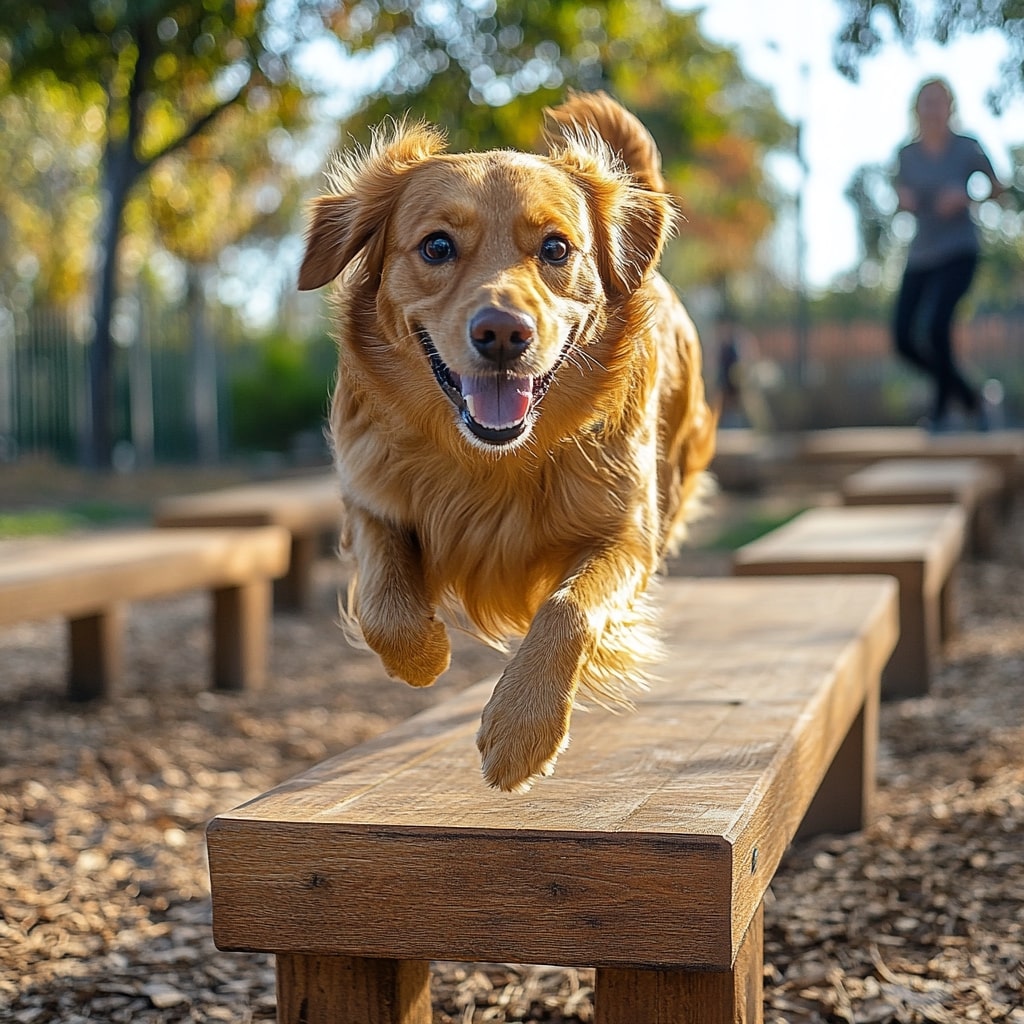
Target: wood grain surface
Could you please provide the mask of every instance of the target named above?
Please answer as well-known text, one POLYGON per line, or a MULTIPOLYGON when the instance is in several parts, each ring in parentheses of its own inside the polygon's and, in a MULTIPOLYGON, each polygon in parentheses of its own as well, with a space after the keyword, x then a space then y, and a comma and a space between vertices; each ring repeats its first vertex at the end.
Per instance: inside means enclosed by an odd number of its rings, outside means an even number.
MULTIPOLYGON (((648 691, 637 695, 636 710, 616 715, 599 708, 574 715, 573 741, 553 776, 522 796, 489 790, 482 781, 473 737, 493 680, 478 685, 410 720, 384 736, 317 766, 212 822, 208 834, 216 942, 222 948, 420 960, 441 959, 730 970, 766 887, 836 754, 857 723, 897 638, 896 587, 891 578, 819 578, 786 580, 665 580, 660 586, 667 649, 648 691)), ((855 765, 855 786, 860 787, 866 773, 855 765)))
POLYGON ((0 566, 0 625, 55 615, 75 617, 97 612, 119 602, 154 597, 190 589, 232 586, 282 575, 288 569, 288 532, 273 526, 254 529, 222 529, 170 531, 140 529, 58 539, 20 551, 8 549, 0 566))

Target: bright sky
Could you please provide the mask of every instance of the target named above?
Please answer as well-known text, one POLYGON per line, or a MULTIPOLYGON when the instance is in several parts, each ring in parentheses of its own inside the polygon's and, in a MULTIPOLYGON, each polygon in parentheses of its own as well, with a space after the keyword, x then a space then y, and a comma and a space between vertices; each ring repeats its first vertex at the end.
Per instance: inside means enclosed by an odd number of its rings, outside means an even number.
MULTIPOLYGON (((857 167, 867 163, 890 163, 911 130, 910 104, 921 80, 939 74, 949 79, 957 99, 960 131, 978 137, 1004 183, 1011 177, 1009 146, 1024 144, 1024 99, 1018 100, 997 119, 986 106, 985 93, 999 81, 999 68, 1008 49, 999 33, 964 37, 946 47, 922 41, 909 51, 900 43, 891 43, 861 64, 860 82, 852 84, 835 71, 830 54, 842 15, 837 0, 778 0, 760 5, 744 0, 705 0, 701 28, 708 39, 737 47, 747 74, 773 87, 780 110, 793 122, 802 122, 805 157, 809 168, 804 196, 803 222, 806 239, 806 280, 811 287, 823 287, 856 264, 859 253, 853 209, 843 193, 857 167)), ((799 181, 794 162, 778 166, 777 174, 790 189, 799 181)), ((682 0, 673 0, 678 9, 696 9, 698 5, 682 0)))

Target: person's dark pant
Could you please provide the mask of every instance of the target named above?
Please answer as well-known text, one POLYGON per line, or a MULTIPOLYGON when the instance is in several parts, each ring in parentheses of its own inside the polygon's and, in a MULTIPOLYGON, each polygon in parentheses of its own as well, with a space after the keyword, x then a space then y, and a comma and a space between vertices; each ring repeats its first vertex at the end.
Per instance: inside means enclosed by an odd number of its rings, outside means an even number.
POLYGON ((895 309, 894 330, 896 349, 905 360, 931 377, 935 386, 932 415, 937 423, 947 414, 951 399, 959 401, 969 413, 976 413, 981 405, 978 393, 964 378, 956 365, 952 343, 952 322, 955 308, 970 287, 977 265, 977 255, 969 254, 926 269, 907 269, 904 274, 895 309))

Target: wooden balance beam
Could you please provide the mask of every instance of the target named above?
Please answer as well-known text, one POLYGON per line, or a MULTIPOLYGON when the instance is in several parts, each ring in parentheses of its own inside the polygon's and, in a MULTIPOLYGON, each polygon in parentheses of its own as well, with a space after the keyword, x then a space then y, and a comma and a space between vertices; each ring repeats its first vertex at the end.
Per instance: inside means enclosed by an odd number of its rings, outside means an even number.
POLYGON ((964 508, 967 519, 971 552, 981 558, 993 553, 998 526, 1000 497, 1003 486, 1002 475, 992 464, 980 459, 915 459, 884 459, 849 475, 842 481, 840 488, 845 505, 878 505, 957 504, 964 508))
POLYGON ((257 688, 265 681, 272 579, 283 575, 288 568, 289 536, 278 526, 248 529, 163 531, 159 530, 122 531, 52 540, 20 550, 7 549, 0 563, 0 626, 54 616, 66 618, 69 624, 68 694, 71 699, 84 700, 109 695, 118 688, 122 676, 125 603, 135 600, 159 597, 195 589, 207 589, 212 593, 213 686, 223 689, 257 688))
POLYGON ((782 576, 826 574, 871 575, 885 572, 898 580, 900 591, 900 639, 883 676, 883 697, 890 700, 926 695, 942 642, 953 634, 955 625, 954 592, 956 571, 965 543, 966 517, 962 507, 954 505, 915 506, 826 507, 810 509, 758 539, 738 549, 733 555, 733 572, 738 576, 782 576))
POLYGON ((326 472, 315 476, 298 477, 230 487, 202 493, 170 497, 159 502, 154 511, 155 524, 162 527, 228 527, 273 525, 286 529, 292 539, 288 572, 274 585, 275 604, 282 609, 301 611, 309 606, 313 567, 324 534, 333 534, 336 541, 342 518, 342 503, 336 473, 326 472))
POLYGON ((429 960, 520 962, 596 967, 596 1019, 603 1024, 747 1024, 762 1021, 763 898, 786 848, 798 833, 860 829, 871 808, 880 674, 897 638, 895 581, 883 577, 780 580, 666 580, 660 585, 667 653, 632 713, 575 713, 572 741, 553 775, 525 794, 500 793, 483 784, 474 737, 493 680, 473 687, 360 746, 211 821, 208 834, 215 942, 221 949, 270 951, 278 958, 278 1021, 291 1024, 430 1024, 429 960))

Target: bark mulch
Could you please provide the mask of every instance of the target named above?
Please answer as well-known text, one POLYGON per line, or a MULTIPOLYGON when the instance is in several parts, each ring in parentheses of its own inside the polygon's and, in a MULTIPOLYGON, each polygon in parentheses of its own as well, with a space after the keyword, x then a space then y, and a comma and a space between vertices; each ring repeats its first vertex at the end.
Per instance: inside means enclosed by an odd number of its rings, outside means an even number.
MULTIPOLYGON (((341 569, 328 561, 318 566, 316 609, 306 615, 274 618, 271 687, 259 694, 224 695, 206 691, 207 606, 200 594, 134 605, 129 611, 127 690, 116 699, 93 706, 71 705, 63 699, 64 633, 59 622, 28 623, 0 633, 0 1021, 24 1024, 229 1022, 272 1021, 275 1007, 273 963, 266 955, 220 953, 212 946, 204 829, 208 819, 323 758, 370 737, 468 683, 500 670, 502 657, 468 639, 459 638, 451 672, 428 692, 386 680, 373 657, 346 647, 336 623, 341 569)), ((883 706, 878 817, 861 835, 821 838, 792 848, 772 885, 766 912, 766 1021, 770 1023, 1024 1022, 1024 540, 1024 508, 1004 527, 994 559, 965 563, 958 592, 961 623, 930 697, 883 706)), ((435 970, 435 1022, 592 1021, 592 972, 542 967, 442 963, 435 970)), ((693 555, 694 572, 722 572, 722 557, 693 555)), ((735 509, 736 498, 724 497, 717 510, 735 509)))

